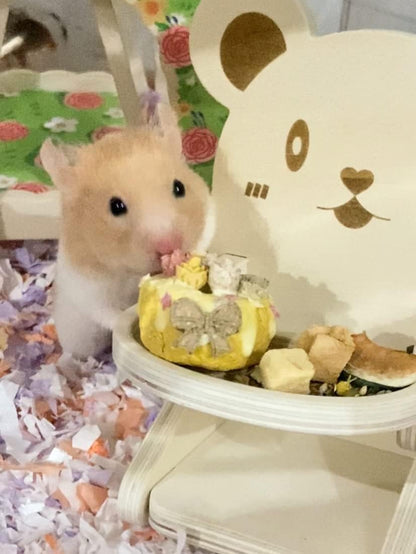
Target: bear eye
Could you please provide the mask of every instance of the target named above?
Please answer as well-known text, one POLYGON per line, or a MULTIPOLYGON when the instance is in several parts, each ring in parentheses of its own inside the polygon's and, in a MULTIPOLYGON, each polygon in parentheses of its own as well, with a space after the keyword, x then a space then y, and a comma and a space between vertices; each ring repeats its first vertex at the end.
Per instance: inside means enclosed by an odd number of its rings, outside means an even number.
POLYGON ((303 165, 307 157, 309 148, 309 129, 307 123, 303 120, 297 120, 292 126, 289 132, 286 144, 286 162, 289 169, 294 172, 299 170, 303 165))
POLYGON ((112 197, 109 203, 111 213, 115 216, 117 217, 123 215, 127 213, 127 207, 123 200, 117 197, 112 197))
POLYGON ((173 183, 173 194, 176 198, 180 198, 184 197, 186 192, 184 184, 180 181, 176 179, 175 179, 173 183))

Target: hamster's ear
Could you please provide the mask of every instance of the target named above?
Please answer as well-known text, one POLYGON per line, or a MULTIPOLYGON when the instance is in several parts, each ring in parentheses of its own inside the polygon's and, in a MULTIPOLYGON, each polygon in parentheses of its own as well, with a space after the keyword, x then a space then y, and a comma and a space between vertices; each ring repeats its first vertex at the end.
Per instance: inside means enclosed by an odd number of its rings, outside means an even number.
POLYGON ((74 146, 65 144, 55 144, 52 139, 48 138, 43 144, 40 150, 39 154, 42 166, 47 171, 56 187, 61 189, 71 185, 73 170, 72 169, 76 162, 78 152, 78 148, 74 146))
POLYGON ((181 131, 178 124, 178 119, 173 109, 167 104, 159 102, 155 108, 153 116, 149 119, 148 123, 159 132, 167 146, 176 157, 181 157, 182 153, 182 138, 181 131))
POLYGON ((191 59, 199 78, 210 93, 226 106, 231 107, 235 98, 239 96, 253 80, 267 65, 287 51, 295 49, 310 36, 309 18, 300 0, 201 0, 193 19, 190 32, 191 59))

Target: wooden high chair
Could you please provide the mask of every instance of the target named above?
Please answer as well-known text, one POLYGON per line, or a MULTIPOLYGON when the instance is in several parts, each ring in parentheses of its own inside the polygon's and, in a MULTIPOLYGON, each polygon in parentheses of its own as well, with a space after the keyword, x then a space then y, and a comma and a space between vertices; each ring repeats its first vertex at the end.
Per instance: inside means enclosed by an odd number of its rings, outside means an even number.
POLYGON ((128 379, 150 397, 163 400, 163 407, 123 478, 119 494, 119 508, 122 519, 144 525, 149 520, 152 527, 163 535, 183 540, 185 534, 189 543, 219 554, 333 554, 413 554, 415 546, 416 502, 415 431, 407 426, 416 420, 415 385, 399 393, 366 399, 331 399, 319 397, 305 397, 263 390, 221 380, 179 367, 154 357, 138 341, 137 310, 133 307, 121 317, 114 334, 113 351, 121 380, 128 379), (354 402, 360 402, 359 424, 354 402))
MULTIPOLYGON (((277 392, 221 380, 164 361, 153 356, 141 345, 135 306, 122 315, 114 333, 114 358, 122 379, 126 378, 163 402, 163 407, 124 477, 119 494, 120 513, 125 520, 145 523, 148 516, 153 527, 164 535, 187 539, 192 544, 222 554, 400 554, 414 554, 416 546, 416 460, 416 384, 392 393, 368 397, 333 398, 277 392)), ((337 57, 351 50, 356 40, 360 64, 368 44, 392 47, 393 34, 351 33, 348 45, 348 34, 322 38, 311 37, 306 16, 297 0, 255 0, 243 3, 238 0, 202 0, 191 26, 193 64, 204 86, 231 110, 221 138, 214 170, 213 192, 219 215, 219 230, 214 241, 214 251, 246 255, 251 263, 250 272, 268 276, 278 308, 284 303, 284 313, 278 323, 279 332, 297 333, 309 326, 311 316, 330 325, 343 324, 352 310, 361 306, 356 298, 342 296, 356 276, 356 265, 342 266, 329 255, 321 260, 319 275, 313 274, 317 246, 341 243, 345 260, 354 258, 361 236, 377 250, 380 246, 381 220, 361 234, 348 222, 322 218, 317 208, 344 166, 330 165, 333 156, 337 163, 362 137, 365 124, 380 130, 378 113, 368 108, 361 121, 352 119, 359 109, 359 96, 347 124, 341 109, 336 113, 340 120, 330 120, 331 102, 322 100, 337 80, 315 71, 312 47, 321 44, 320 56, 329 56, 321 71, 339 67, 337 57), (334 144, 319 131, 333 124, 350 133, 344 143, 334 144), (287 55, 297 49, 303 60, 308 53, 312 58, 292 72, 287 55), (322 231, 322 242, 305 248, 305 237, 317 230, 322 231), (297 102, 289 84, 293 77, 303 104, 297 102), (260 30, 263 24, 275 37, 262 37, 260 30), (308 192, 319 189, 319 200, 309 200, 308 192), (258 26, 250 37, 248 21, 258 26), (305 173, 297 172, 306 160, 305 173)), ((413 189, 415 164, 408 141, 396 123, 389 130, 397 140, 395 152, 407 152, 409 161, 395 185, 395 194, 413 189)), ((359 283, 367 299, 377 299, 380 307, 389 299, 381 279, 359 283)), ((375 85, 363 70, 358 80, 340 78, 347 99, 350 84, 369 94, 375 85)), ((374 312, 361 313, 354 324, 376 328, 379 322, 374 312)), ((381 176, 385 167, 385 151, 367 149, 381 176)), ((416 39, 397 34, 396 41, 406 41, 408 66, 413 58, 416 39)), ((384 336, 405 316, 394 314, 383 325, 384 336)), ((385 265, 395 284, 399 267, 385 265)), ((403 60, 404 44, 395 44, 397 59, 403 60)), ((385 78, 381 65, 375 69, 376 78, 385 78)), ((410 78, 411 91, 416 90, 416 79, 410 78)), ((378 209, 388 207, 379 198, 378 209)), ((416 113, 408 105, 405 115, 416 113)), ((352 60, 344 61, 351 72, 352 60)), ((362 147, 357 156, 362 164, 362 147)), ((415 336, 410 328, 405 336, 415 336)))

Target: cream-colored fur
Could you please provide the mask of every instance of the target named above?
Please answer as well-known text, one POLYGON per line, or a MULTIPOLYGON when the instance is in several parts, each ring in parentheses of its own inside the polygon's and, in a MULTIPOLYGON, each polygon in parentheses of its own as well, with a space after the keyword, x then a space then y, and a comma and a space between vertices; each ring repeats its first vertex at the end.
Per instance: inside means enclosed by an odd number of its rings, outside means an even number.
POLYGON ((187 251, 207 249, 215 228, 214 207, 207 187, 201 178, 189 169, 182 158, 180 134, 175 122, 168 118, 167 123, 161 120, 160 127, 131 129, 106 137, 95 144, 79 148, 57 147, 48 140, 41 149, 42 163, 60 190, 62 199, 62 226, 58 262, 54 316, 60 341, 64 350, 82 357, 96 354, 109 343, 111 331, 120 312, 137 301, 139 280, 145 274, 159 271, 161 254, 178 246, 187 251), (116 218, 110 211, 109 202, 112 197, 121 198, 127 207, 127 213, 116 218), (171 189, 176 178, 185 185, 186 193, 183 198, 176 198, 171 189))

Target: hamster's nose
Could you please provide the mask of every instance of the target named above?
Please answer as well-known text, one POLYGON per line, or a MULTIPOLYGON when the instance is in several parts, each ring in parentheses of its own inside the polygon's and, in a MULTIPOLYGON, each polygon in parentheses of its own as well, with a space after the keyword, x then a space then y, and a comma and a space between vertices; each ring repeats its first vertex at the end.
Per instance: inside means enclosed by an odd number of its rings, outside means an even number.
POLYGON ((358 171, 355 168, 347 167, 342 170, 340 175, 343 183, 354 195, 358 195, 372 185, 374 181, 374 174, 369 170, 365 169, 358 171))
POLYGON ((162 255, 170 254, 176 250, 182 249, 183 239, 181 235, 177 233, 171 234, 161 237, 157 238, 154 243, 154 249, 157 254, 162 255))

